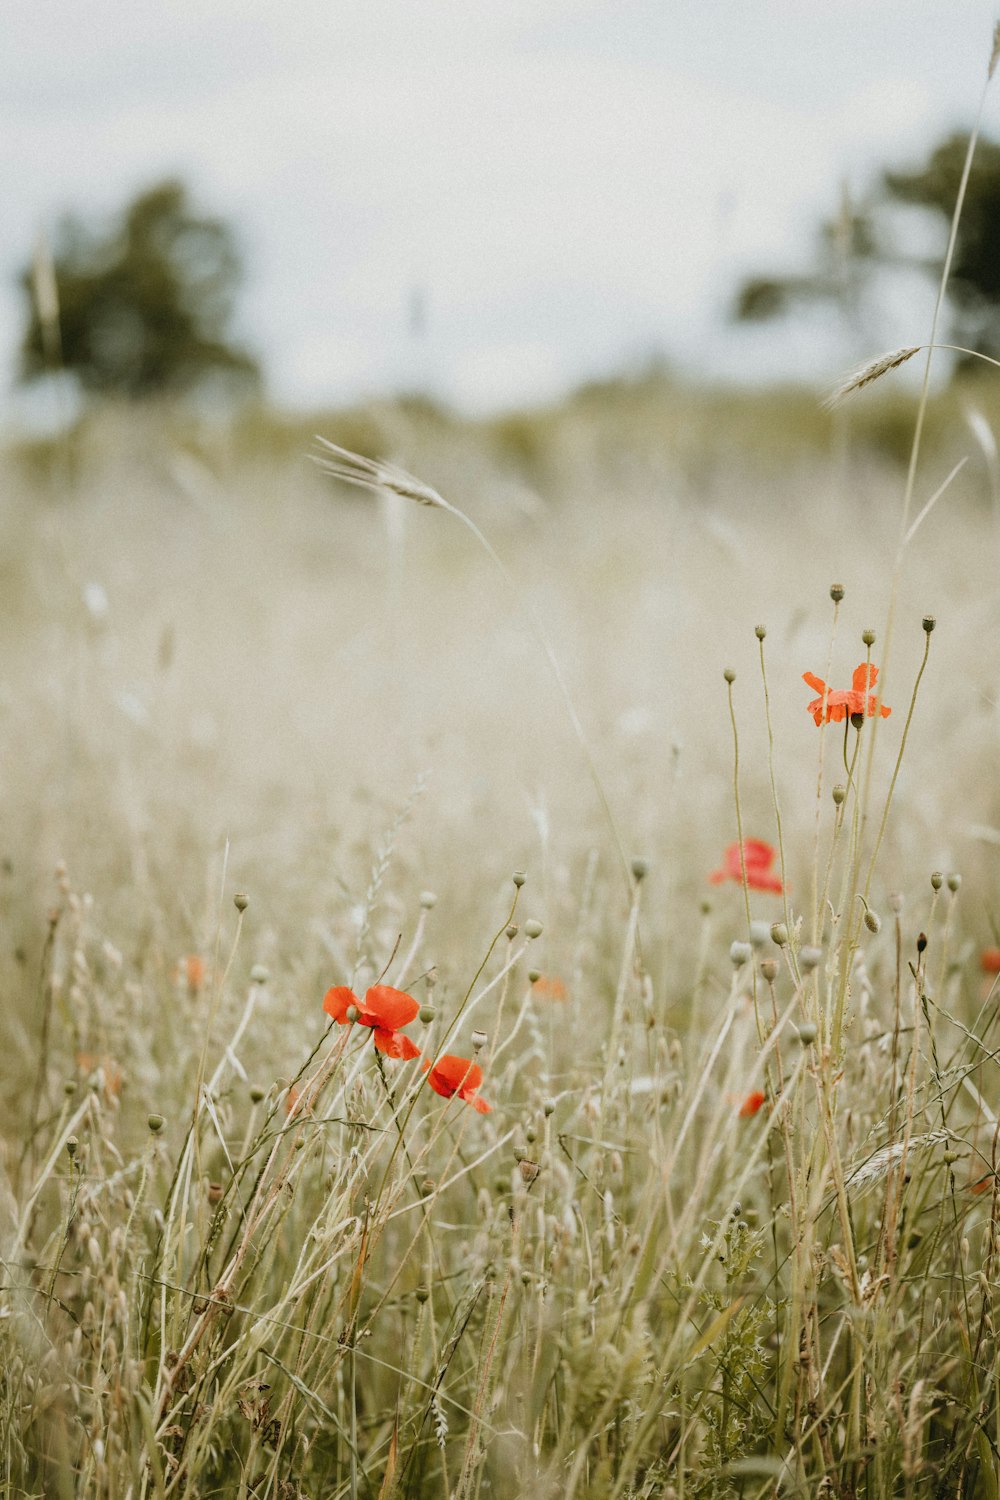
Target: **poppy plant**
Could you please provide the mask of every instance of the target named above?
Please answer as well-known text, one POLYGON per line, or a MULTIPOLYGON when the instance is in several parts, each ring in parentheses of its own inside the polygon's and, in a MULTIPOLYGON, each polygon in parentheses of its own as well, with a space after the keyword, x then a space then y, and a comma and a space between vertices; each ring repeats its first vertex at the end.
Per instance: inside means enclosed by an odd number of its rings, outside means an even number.
POLYGON ((755 1116, 765 1102, 765 1094, 758 1089, 748 1094, 741 1104, 737 1114, 741 1119, 755 1116))
POLYGON ((851 690, 830 690, 826 683, 811 672, 803 673, 803 680, 820 695, 807 706, 807 711, 811 713, 817 726, 825 722, 840 722, 849 717, 888 717, 891 712, 890 707, 879 703, 877 696, 870 692, 878 679, 878 668, 870 663, 861 663, 853 672, 851 690))
POLYGON ((445 1054, 432 1064, 425 1061, 423 1065, 428 1072, 428 1082, 431 1088, 442 1097, 449 1098, 457 1094, 459 1098, 470 1104, 480 1113, 491 1112, 492 1106, 477 1095, 477 1091, 483 1080, 482 1069, 471 1060, 455 1055, 445 1054))
POLYGON ((980 965, 983 972, 987 974, 995 974, 1000 973, 1000 947, 988 947, 981 952, 980 965))
POLYGON ((730 879, 742 884, 744 880, 744 865, 747 886, 751 889, 781 893, 783 888, 779 874, 772 869, 776 856, 775 848, 763 841, 748 838, 741 843, 732 844, 726 849, 722 868, 711 872, 708 877, 710 883, 717 884, 730 879))
POLYGON ((375 1048, 388 1057, 406 1060, 420 1056, 419 1050, 408 1037, 402 1035, 401 1028, 415 1019, 419 1011, 419 1003, 409 995, 386 985, 374 985, 368 989, 363 1003, 349 987, 332 987, 325 995, 323 1009, 340 1025, 350 1024, 355 1021, 372 1029, 375 1048), (356 1016, 348 1016, 348 1010, 353 1007, 356 1012, 356 1016))

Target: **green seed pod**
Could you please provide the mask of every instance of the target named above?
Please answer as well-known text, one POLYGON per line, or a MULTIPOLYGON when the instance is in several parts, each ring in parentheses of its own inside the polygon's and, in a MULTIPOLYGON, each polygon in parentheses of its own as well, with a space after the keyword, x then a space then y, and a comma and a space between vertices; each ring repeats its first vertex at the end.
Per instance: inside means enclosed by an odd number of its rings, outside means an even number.
POLYGON ((874 630, 870 629, 865 629, 862 634, 862 640, 866 647, 870 647, 874 644, 876 637, 874 630))
POLYGON ((164 1118, 161 1114, 155 1113, 149 1113, 147 1121, 148 1127, 151 1133, 158 1134, 162 1129, 165 1123, 164 1118))
POLYGON ((233 898, 234 904, 238 912, 242 913, 247 909, 249 902, 247 894, 243 892, 237 892, 233 898))
POLYGON ((770 935, 773 942, 779 947, 783 947, 787 945, 789 940, 788 928, 784 922, 774 922, 770 928, 770 935))
POLYGON ((840 583, 833 583, 830 587, 830 597, 834 603, 838 603, 842 601, 845 595, 845 591, 844 586, 840 583))
POLYGON ((534 919, 529 919, 524 925, 525 936, 530 939, 534 939, 540 936, 543 930, 542 923, 534 919))
POLYGON ((836 806, 841 806, 846 799, 847 789, 845 785, 837 783, 832 790, 832 797, 836 806))
POLYGON ((519 889, 526 883, 526 873, 521 870, 516 870, 512 877, 514 885, 519 889))

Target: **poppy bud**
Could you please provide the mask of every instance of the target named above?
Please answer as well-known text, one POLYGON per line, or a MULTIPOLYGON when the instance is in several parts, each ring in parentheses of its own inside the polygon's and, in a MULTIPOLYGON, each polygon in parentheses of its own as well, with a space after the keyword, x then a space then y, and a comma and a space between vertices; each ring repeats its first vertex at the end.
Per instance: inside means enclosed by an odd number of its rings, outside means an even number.
POLYGON ((473 1051, 478 1052, 488 1043, 488 1034, 482 1030, 474 1030, 471 1035, 471 1044, 473 1051))
POLYGON ((874 630, 866 629, 862 634, 862 640, 866 647, 870 647, 874 644, 876 637, 874 630))
POLYGON ((514 885, 519 889, 526 883, 526 875, 524 871, 516 870, 512 877, 514 885))
POLYGON ((525 936, 530 939, 535 939, 541 935, 543 928, 541 922, 534 919, 529 919, 524 926, 525 936))
POLYGON ((865 911, 863 920, 865 925, 873 934, 877 934, 880 930, 881 926, 881 919, 874 910, 867 908, 865 911))
POLYGON ((934 630, 936 623, 935 616, 923 616, 922 623, 922 628, 928 636, 934 630))
POLYGON ((265 1096, 265 1091, 258 1085, 252 1085, 249 1090, 249 1096, 252 1102, 256 1104, 261 1102, 265 1096))
POLYGON ((734 967, 738 968, 749 961, 752 955, 752 949, 749 943, 742 941, 735 941, 731 944, 730 951, 730 958, 734 967))
POLYGON ((556 1101, 550 1098, 543 1101, 543 1113, 547 1119, 554 1113, 556 1106, 556 1101))
POLYGON ((800 1043, 805 1046, 812 1045, 816 1040, 818 1032, 816 1025, 808 1022, 802 1024, 798 1029, 798 1039, 800 1043))
POLYGON ((931 874, 930 880, 932 887, 935 892, 939 891, 942 887, 944 878, 942 872, 936 871, 931 874))
POLYGON ((79 1147, 79 1141, 76 1135, 70 1135, 66 1141, 66 1151, 72 1161, 75 1157, 79 1147))
POLYGON ((640 857, 635 857, 631 862, 631 872, 636 882, 639 883, 645 878, 649 871, 649 865, 647 860, 640 857))
POLYGON ((352 1022, 357 1022, 360 1018, 361 1012, 358 1006, 354 1004, 349 1004, 346 1009, 345 1014, 347 1021, 352 1022))
POLYGON ((758 948, 768 941, 770 934, 770 925, 765 921, 759 920, 751 921, 750 928, 750 940, 754 948, 758 948))
POLYGON ((948 888, 952 893, 956 893, 960 888, 962 876, 956 872, 948 875, 947 880, 948 888))
POLYGON ((77 1086, 76 1081, 72 1079, 68 1079, 64 1082, 63 1091, 66 1096, 71 1096, 76 1092, 77 1086))
POLYGON ((528 977, 529 983, 534 984, 541 978, 541 971, 533 968, 528 970, 528 977))
POLYGON ((505 935, 509 941, 513 941, 519 930, 516 924, 510 923, 505 930, 505 935))
POLYGON ((520 1163, 526 1158, 527 1153, 524 1147, 517 1145, 512 1148, 512 1154, 515 1162, 520 1163))
POLYGON ((755 636, 759 641, 763 641, 766 635, 766 627, 762 624, 758 624, 755 628, 755 636))
POLYGON ((822 960, 822 951, 819 947, 805 946, 799 952, 799 964, 804 971, 809 972, 815 969, 822 960))
POLYGON ((150 1132, 157 1135, 162 1129, 165 1122, 162 1115, 155 1113, 151 1113, 148 1117, 147 1122, 150 1132))
POLYGON ((730 668, 726 668, 723 673, 724 679, 730 686, 735 680, 736 675, 734 670, 730 668))
POLYGON ((266 984, 269 978, 269 972, 266 966, 259 964, 255 964, 252 968, 250 974, 250 978, 253 983, 260 985, 266 984))
POLYGON ((926 934, 922 932, 918 935, 917 946, 918 955, 922 955, 925 951, 927 947, 928 941, 926 934))
POLYGON ((850 723, 855 730, 860 730, 864 722, 864 714, 859 712, 850 714, 850 723))
POLYGON ((417 1301, 422 1305, 426 1303, 430 1296, 429 1288, 424 1285, 416 1287, 414 1295, 417 1301))
POLYGON ((779 967, 777 961, 772 959, 764 959, 760 965, 760 971, 762 976, 769 984, 773 983, 777 976, 779 967))
POLYGON ((242 913, 246 910, 249 903, 247 894, 243 892, 237 892, 233 898, 234 904, 238 912, 242 913))
POLYGON ((539 1176, 540 1165, 527 1159, 524 1159, 519 1162, 519 1171, 522 1179, 527 1185, 532 1182, 539 1176))
POLYGON ((830 587, 830 596, 833 602, 838 603, 842 601, 845 595, 845 590, 843 585, 839 583, 833 583, 830 587))
POLYGON ((842 784, 836 784, 832 790, 832 797, 836 806, 841 806, 844 802, 846 798, 847 792, 846 786, 842 784))
POLYGON ((774 922, 770 928, 770 935, 772 940, 777 946, 782 947, 788 944, 789 938, 788 928, 784 922, 774 922))
POLYGON ((426 910, 430 910, 437 904, 437 897, 435 893, 426 889, 420 893, 419 901, 422 909, 426 910))
POLYGON ((529 1144, 533 1143, 537 1137, 537 1132, 534 1125, 529 1124, 525 1129, 525 1138, 529 1144))

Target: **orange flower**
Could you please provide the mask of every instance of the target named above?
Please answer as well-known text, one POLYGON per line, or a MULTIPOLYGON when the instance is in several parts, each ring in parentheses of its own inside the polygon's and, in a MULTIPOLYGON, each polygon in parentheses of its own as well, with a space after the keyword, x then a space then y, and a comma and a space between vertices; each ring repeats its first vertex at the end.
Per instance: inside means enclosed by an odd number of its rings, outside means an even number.
POLYGON ((981 953, 980 965, 983 972, 989 974, 1000 973, 1000 947, 988 947, 981 953))
POLYGON ((205 966, 201 957, 195 954, 190 954, 183 961, 183 972, 188 991, 193 996, 198 994, 203 985, 205 977, 205 966))
POLYGON ((363 1004, 349 987, 336 987, 329 989, 324 999, 324 1009, 339 1025, 351 1024, 352 1019, 347 1014, 349 1007, 356 1007, 358 1023, 372 1028, 374 1043, 377 1050, 389 1057, 406 1060, 420 1056, 419 1050, 408 1037, 402 1035, 400 1028, 413 1021, 419 1012, 419 1003, 410 995, 385 985, 376 985, 368 988, 363 1004))
POLYGON ((729 879, 743 884, 743 866, 745 865, 747 886, 751 889, 782 893, 782 883, 779 874, 771 869, 776 857, 776 850, 764 841, 753 839, 745 839, 742 846, 738 843, 728 846, 725 852, 723 867, 710 873, 707 879, 715 885, 729 879))
POLYGON ((107 1055, 102 1055, 86 1052, 77 1052, 75 1059, 76 1063, 82 1074, 88 1077, 99 1073, 104 1094, 107 1099, 120 1095, 123 1079, 122 1071, 114 1059, 107 1055))
POLYGON ((537 998, 559 1002, 564 1002, 567 998, 567 991, 565 983, 557 976, 540 975, 533 983, 532 988, 537 998))
POLYGON ((830 690, 822 679, 809 672, 803 674, 803 680, 820 695, 807 706, 807 711, 812 714, 817 725, 827 722, 841 722, 847 717, 861 716, 874 717, 880 714, 883 718, 889 716, 891 709, 883 704, 879 704, 876 696, 869 691, 876 683, 879 669, 870 663, 862 663, 854 670, 851 690, 830 690))
POLYGON ((754 1090, 747 1095, 740 1106, 738 1113, 739 1118, 746 1118, 755 1116, 765 1102, 766 1095, 759 1090, 754 1090))
POLYGON ((991 1172, 976 1181, 970 1182, 969 1187, 971 1192, 976 1195, 980 1195, 992 1188, 994 1181, 994 1174, 991 1172))
POLYGON ((483 1081, 482 1069, 471 1060, 446 1053, 434 1063, 424 1062, 423 1067, 429 1072, 428 1081, 432 1089, 442 1097, 449 1098, 456 1094, 480 1113, 491 1112, 492 1106, 475 1093, 483 1081))

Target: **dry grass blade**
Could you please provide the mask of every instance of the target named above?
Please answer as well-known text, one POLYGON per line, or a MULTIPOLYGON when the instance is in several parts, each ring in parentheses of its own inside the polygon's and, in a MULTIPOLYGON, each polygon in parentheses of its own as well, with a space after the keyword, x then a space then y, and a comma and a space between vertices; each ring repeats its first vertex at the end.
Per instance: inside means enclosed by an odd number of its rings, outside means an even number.
POLYGON ((313 456, 315 461, 323 471, 346 483, 375 492, 384 491, 396 494, 426 506, 448 509, 448 504, 438 492, 399 467, 382 460, 372 460, 317 436, 316 440, 325 452, 313 456))
POLYGON ((834 406, 847 396, 879 379, 885 374, 905 363, 915 355, 924 346, 919 345, 900 348, 883 355, 859 368, 849 375, 830 395, 822 404, 828 409, 834 406))

